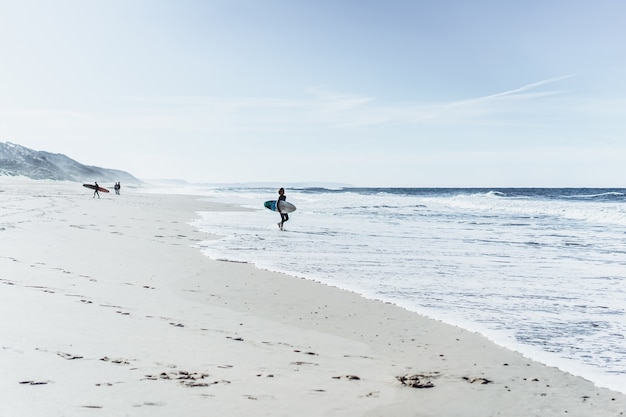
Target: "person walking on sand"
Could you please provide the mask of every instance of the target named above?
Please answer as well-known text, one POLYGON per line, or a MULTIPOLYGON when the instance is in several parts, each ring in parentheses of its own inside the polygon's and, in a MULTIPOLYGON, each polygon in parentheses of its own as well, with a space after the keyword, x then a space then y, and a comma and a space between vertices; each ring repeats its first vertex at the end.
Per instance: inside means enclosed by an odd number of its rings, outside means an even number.
POLYGON ((281 187, 278 192, 279 196, 276 207, 277 211, 280 213, 281 217, 281 222, 278 223, 280 230, 283 230, 284 223, 289 220, 289 217, 287 213, 284 213, 280 211, 279 204, 280 201, 286 201, 285 190, 281 187))
POLYGON ((99 191, 98 192, 99 186, 97 182, 96 180, 95 185, 93 198, 97 197, 96 196, 97 194, 98 198, 100 198, 99 191))

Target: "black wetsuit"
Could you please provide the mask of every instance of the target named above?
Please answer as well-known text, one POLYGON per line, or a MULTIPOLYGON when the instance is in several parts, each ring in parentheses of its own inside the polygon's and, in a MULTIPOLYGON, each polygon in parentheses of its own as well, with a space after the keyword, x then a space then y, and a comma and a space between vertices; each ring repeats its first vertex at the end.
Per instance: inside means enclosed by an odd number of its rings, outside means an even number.
MULTIPOLYGON (((289 217, 287 213, 280 212, 280 210, 278 210, 281 216, 281 223, 283 223, 289 220, 289 217)), ((286 201, 286 197, 284 194, 279 196, 278 201, 282 201, 286 201)), ((278 202, 277 203, 277 210, 278 208, 278 202)))

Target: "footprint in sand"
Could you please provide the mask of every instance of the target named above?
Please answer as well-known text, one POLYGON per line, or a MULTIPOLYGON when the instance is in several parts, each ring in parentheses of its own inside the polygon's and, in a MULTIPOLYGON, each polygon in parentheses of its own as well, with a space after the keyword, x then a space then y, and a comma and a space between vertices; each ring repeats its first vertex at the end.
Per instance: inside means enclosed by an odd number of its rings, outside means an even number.
POLYGON ((110 362, 116 364, 125 365, 129 365, 131 361, 123 358, 119 358, 113 359, 105 356, 99 360, 106 362, 110 362))
POLYGON ((320 356, 316 353, 312 352, 303 352, 299 350, 294 350, 295 353, 301 353, 312 356, 320 356))
POLYGON ((291 362, 292 365, 303 366, 301 365, 306 365, 319 366, 319 364, 315 363, 301 361, 297 361, 295 362, 291 362))
POLYGON ((19 384, 24 385, 29 385, 33 386, 42 385, 48 385, 46 384, 53 382, 51 381, 36 381, 29 380, 25 381, 20 381, 19 384))
POLYGON ((483 385, 492 383, 493 381, 490 380, 482 377, 463 377, 463 379, 472 384, 483 384, 483 385))
POLYGON ((344 376, 337 376, 332 378, 335 379, 343 379, 355 381, 361 380, 361 378, 355 375, 346 375, 344 376))
POLYGON ((215 385, 221 383, 231 383, 228 381, 221 381, 205 382, 205 379, 209 377, 209 373, 190 372, 178 370, 180 371, 161 372, 160 374, 156 375, 149 374, 145 376, 144 380, 164 380, 177 381, 183 386, 192 388, 199 387, 207 387, 211 385, 215 385))
POLYGON ((136 408, 147 406, 149 407, 158 406, 164 406, 167 404, 163 402, 145 402, 142 404, 137 404, 132 406, 136 408))
POLYGON ((70 360, 83 359, 83 356, 77 355, 72 354, 63 352, 57 352, 57 355, 65 359, 70 360))

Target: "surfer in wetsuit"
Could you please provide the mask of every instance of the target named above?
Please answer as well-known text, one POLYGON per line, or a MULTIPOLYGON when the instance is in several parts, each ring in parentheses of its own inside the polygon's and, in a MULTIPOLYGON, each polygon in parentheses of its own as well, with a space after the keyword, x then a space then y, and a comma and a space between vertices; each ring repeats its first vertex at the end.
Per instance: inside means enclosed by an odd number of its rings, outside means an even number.
POLYGON ((99 191, 98 192, 99 186, 97 182, 96 180, 95 185, 95 186, 93 198, 95 198, 96 194, 97 195, 99 199, 100 198, 99 191))
POLYGON ((278 223, 280 230, 283 230, 283 226, 285 222, 289 220, 289 217, 287 213, 283 213, 280 211, 278 202, 282 201, 286 201, 285 190, 281 187, 278 192, 279 196, 278 201, 276 207, 277 211, 280 213, 281 217, 281 222, 278 223))

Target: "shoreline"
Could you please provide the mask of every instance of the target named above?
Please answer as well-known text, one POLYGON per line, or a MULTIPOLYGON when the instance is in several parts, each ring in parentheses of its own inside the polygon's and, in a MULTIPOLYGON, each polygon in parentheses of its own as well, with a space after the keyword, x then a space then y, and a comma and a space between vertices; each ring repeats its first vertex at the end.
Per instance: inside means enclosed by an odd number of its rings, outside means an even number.
MULTIPOLYGON (((534 244, 535 253, 519 253, 507 249, 502 254, 518 261, 506 261, 506 266, 519 268, 516 278, 502 274, 503 286, 496 289, 468 285, 463 278, 454 284, 465 273, 489 282, 499 274, 498 270, 468 269, 468 265, 432 251, 417 252, 414 259, 407 258, 402 261, 397 249, 393 252, 395 262, 380 268, 360 267, 361 260, 366 266, 371 259, 363 253, 390 252, 382 240, 390 230, 378 230, 370 236, 358 235, 361 240, 346 237, 355 235, 332 218, 320 220, 319 213, 336 209, 325 203, 329 194, 312 190, 292 190, 292 195, 308 212, 296 216, 292 233, 276 233, 270 212, 258 207, 272 190, 240 189, 207 190, 205 194, 218 201, 234 201, 248 208, 256 208, 254 213, 222 213, 217 216, 210 213, 192 224, 204 231, 223 234, 225 239, 204 243, 201 250, 212 259, 251 263, 259 268, 305 278, 358 293, 366 298, 392 303, 421 315, 482 334, 495 343, 542 363, 590 380, 598 386, 626 393, 626 380, 619 358, 622 345, 619 300, 623 298, 623 292, 609 290, 611 283, 605 280, 606 301, 597 297, 601 284, 592 286, 586 294, 584 289, 572 291, 566 287, 554 294, 542 283, 557 281, 562 286, 573 262, 565 262, 542 277, 540 263, 523 265, 546 248, 556 255, 553 263, 575 254, 534 244), (424 294, 438 294, 432 279, 438 274, 450 276, 451 280, 441 284, 455 286, 450 290, 468 291, 469 300, 441 293, 432 298, 424 294), (516 280, 527 289, 516 289, 519 295, 539 292, 542 296, 529 298, 515 297, 519 302, 508 303, 504 288, 516 280), (430 271, 410 281, 411 267, 419 268, 415 259, 420 259, 423 267, 430 271), (561 311, 558 300, 545 308, 537 301, 545 297, 546 303, 550 303, 550 294, 561 300, 568 300, 561 311), (610 313, 598 315, 596 310, 584 314, 576 310, 584 306, 598 306, 610 313), (448 267, 438 268, 436 263, 448 260, 448 267), (345 244, 348 254, 336 255, 345 244), (329 239, 329 229, 340 234, 329 239), (308 257, 306 248, 310 248, 312 257, 308 257), (587 330, 589 323, 599 323, 587 330), (321 254, 325 252, 329 255, 325 260, 321 254), (363 249, 351 252, 351 247, 363 249), (576 339, 587 332, 587 337, 576 339), (481 305, 485 310, 475 311, 481 305)), ((406 210, 428 202, 401 200, 387 203, 406 210)), ((417 245, 422 245, 434 237, 420 226, 420 236, 414 235, 417 245)), ((611 272, 609 265, 596 269, 589 276, 599 278, 611 272)), ((359 210, 359 220, 377 222, 380 215, 366 215, 359 210)), ((458 253, 458 236, 445 238, 458 253)), ((341 208, 351 204, 340 193, 337 199, 341 208)), ((375 200, 367 203, 374 210, 382 202, 375 200)), ((528 236, 529 241, 547 239, 540 234, 533 237, 528 236)), ((483 263, 498 262, 486 254, 483 263)), ((490 200, 489 208, 497 210, 500 205, 490 200)), ((370 190, 358 195, 360 199, 368 197, 370 190)), ((464 251, 474 250, 470 243, 466 243, 464 251)), ((402 196, 419 197, 403 190, 402 196)), ((376 262, 384 265, 385 259, 377 258, 376 262)), ((403 233, 412 233, 404 230, 411 225, 403 224, 403 233)), ((523 206, 527 213, 532 207, 523 206)), ((534 209, 548 209, 535 205, 534 209)), ((568 202, 558 202, 567 207, 568 202)), ((587 276, 588 282, 596 281, 587 276)), ((389 241, 390 247, 397 242, 389 241)))
POLYGON ((535 361, 495 344, 479 334, 424 317, 397 306, 373 300, 331 286, 257 268, 252 265, 211 260, 193 246, 211 237, 190 226, 198 211, 238 210, 236 206, 197 200, 197 196, 149 194, 139 189, 122 189, 122 194, 93 199, 78 184, 1 179, 0 238, 0 311, 3 317, 2 327, 0 388, 9 395, 0 405, 1 415, 85 415, 99 409, 100 415, 204 415, 209 410, 234 415, 405 415, 426 416, 543 415, 617 416, 626 414, 626 396, 535 361), (398 378, 412 376, 421 389, 407 387, 398 378))

